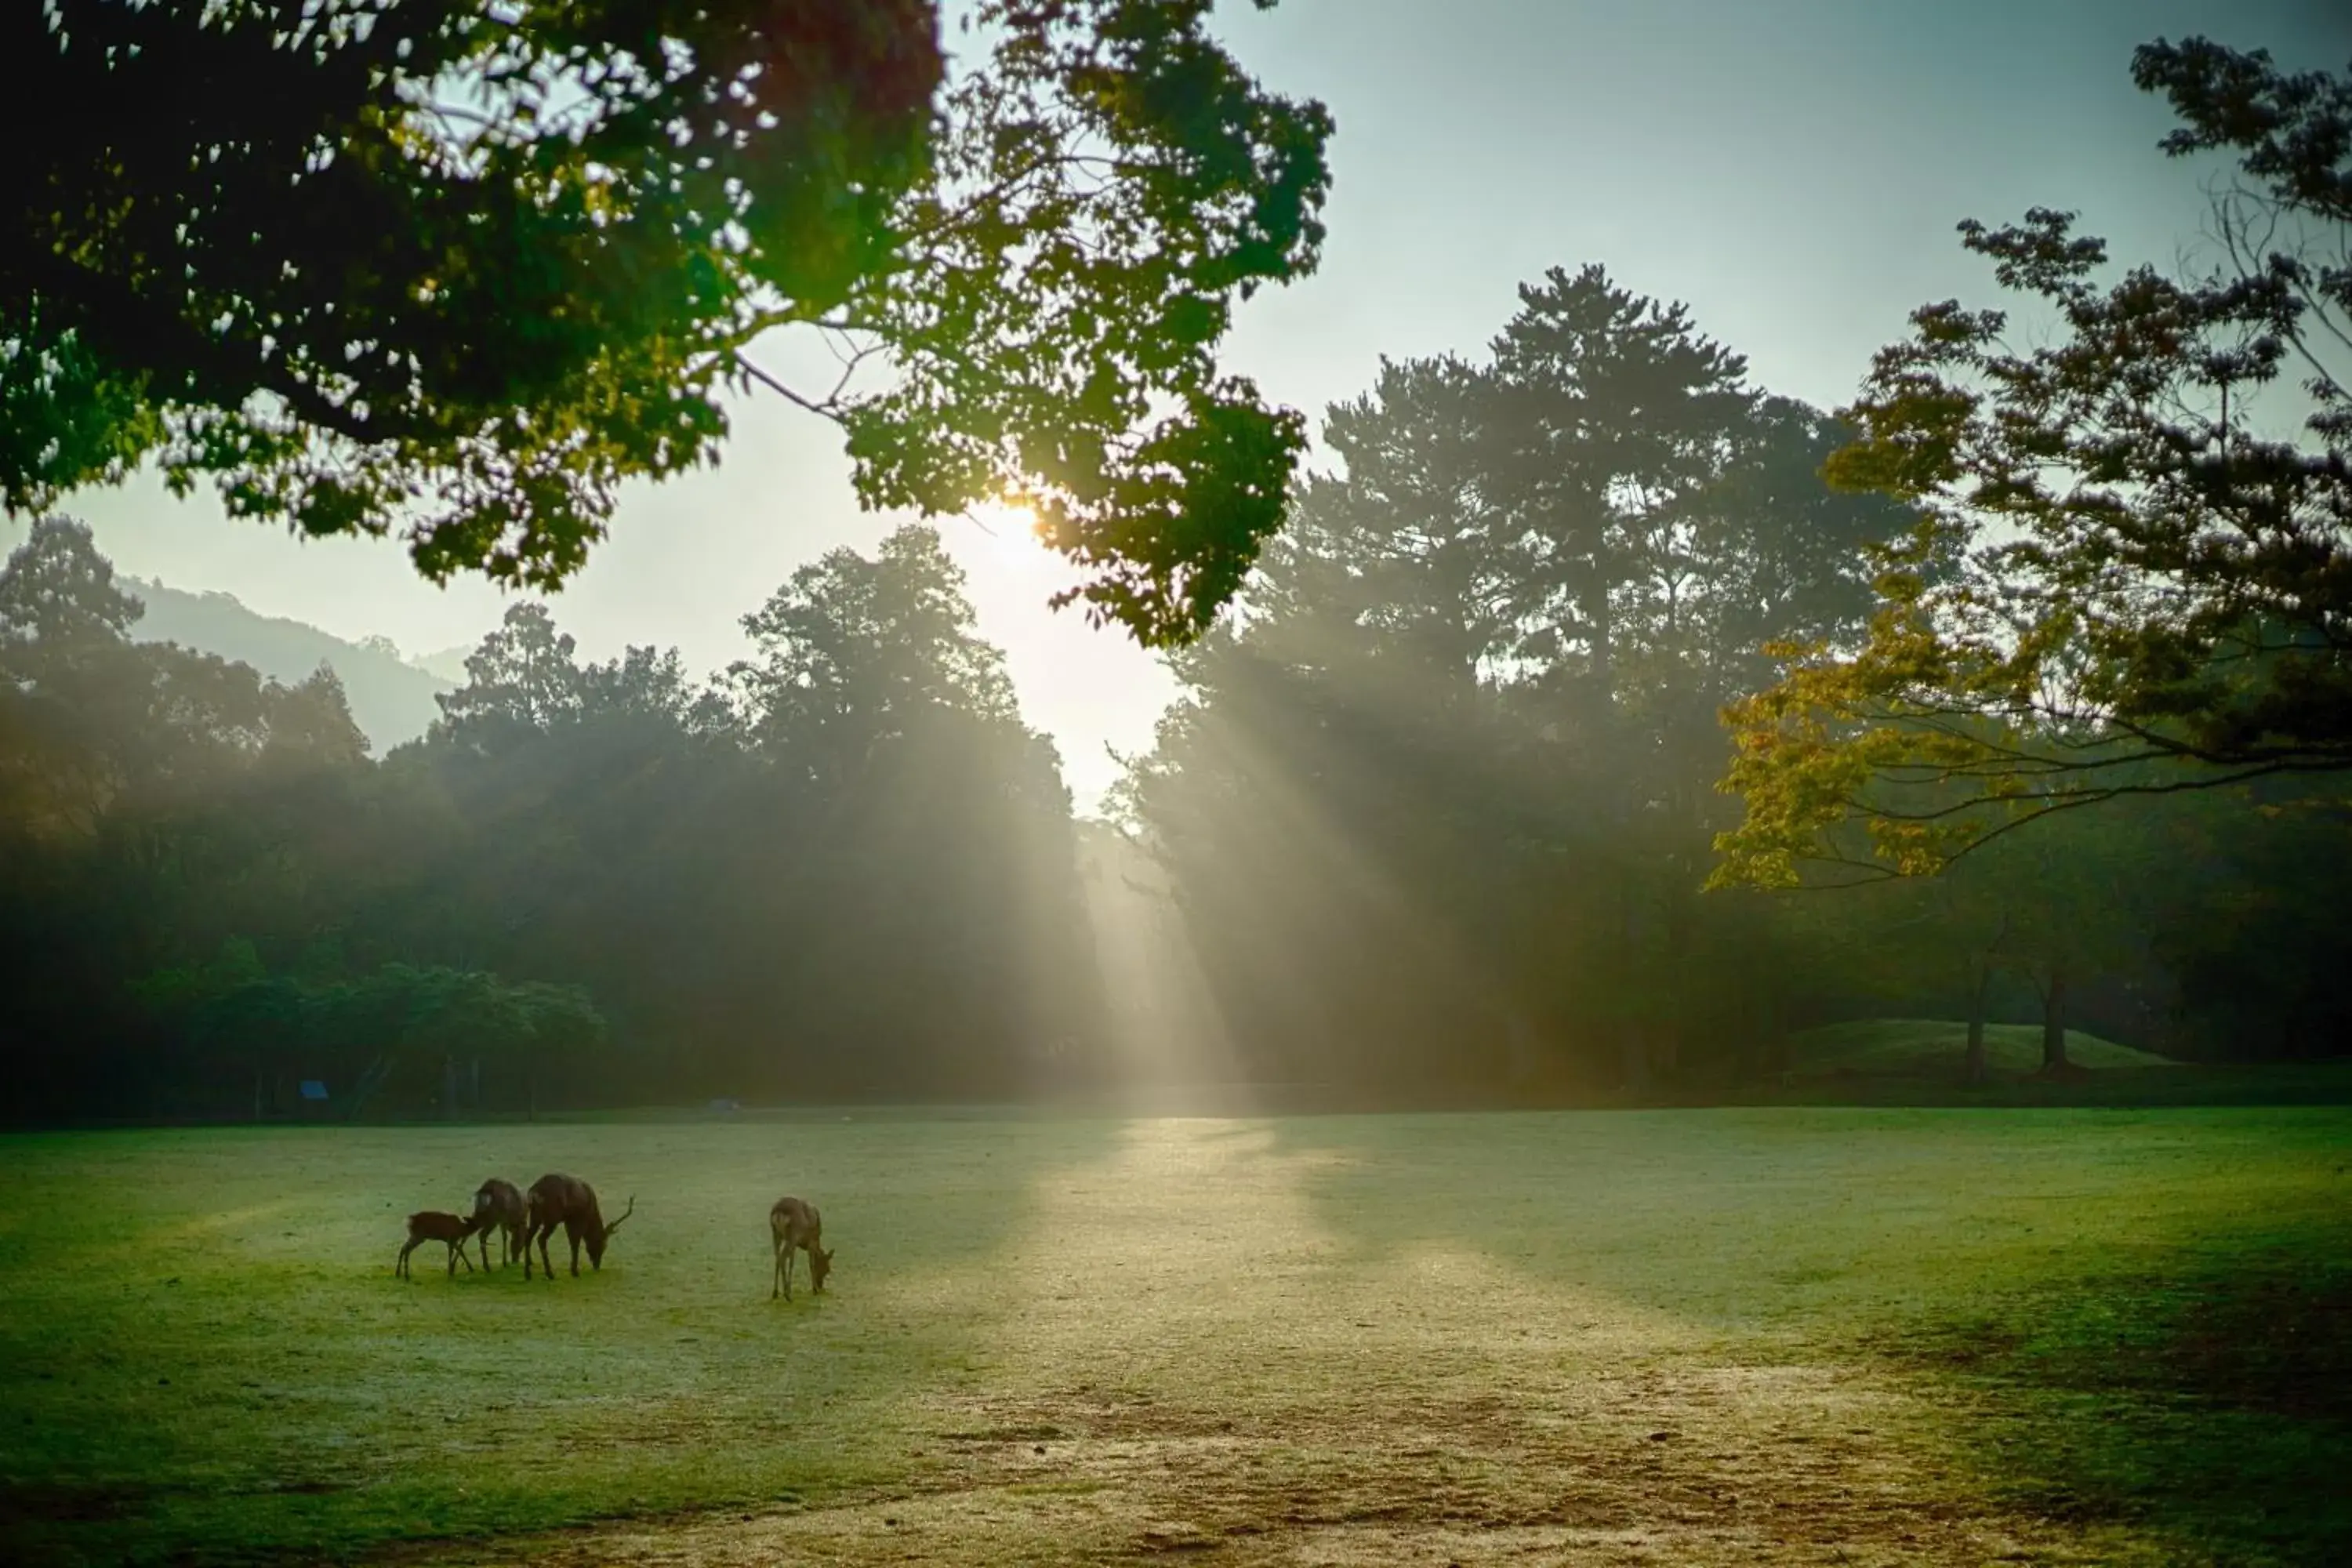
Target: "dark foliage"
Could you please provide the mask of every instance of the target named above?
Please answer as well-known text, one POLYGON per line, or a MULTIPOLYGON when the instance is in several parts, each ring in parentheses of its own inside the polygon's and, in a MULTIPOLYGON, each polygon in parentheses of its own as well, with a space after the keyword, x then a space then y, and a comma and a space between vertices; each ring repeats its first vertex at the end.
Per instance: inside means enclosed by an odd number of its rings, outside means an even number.
POLYGON ((1181 639, 1207 623, 1275 526, 1301 441, 1298 420, 1215 363, 1234 301, 1311 270, 1320 245, 1328 115, 1264 91, 1209 35, 1210 0, 986 1, 967 14, 952 66, 929 0, 784 0, 784 4, 409 5, 366 0, 65 0, 13 7, 0 35, 0 117, 13 146, 0 184, 0 500, 21 513, 152 460, 181 492, 210 477, 231 511, 318 535, 401 533, 428 578, 466 571, 543 587, 574 573, 605 529, 619 484, 715 461, 728 426, 720 395, 759 380, 842 423, 864 500, 943 513, 1010 490, 1032 497, 1049 542, 1090 570, 1076 596, 1149 643, 1181 639), (746 353, 780 328, 829 333, 855 363, 888 363, 887 384, 800 391, 774 380, 746 353))

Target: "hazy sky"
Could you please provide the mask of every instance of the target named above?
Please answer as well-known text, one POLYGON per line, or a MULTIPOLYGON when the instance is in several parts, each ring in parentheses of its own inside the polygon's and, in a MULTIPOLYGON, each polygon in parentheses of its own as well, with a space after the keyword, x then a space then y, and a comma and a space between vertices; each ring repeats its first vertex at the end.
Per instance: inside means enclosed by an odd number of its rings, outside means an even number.
MULTIPOLYGON (((1338 118, 1328 241, 1319 274, 1244 309, 1230 358, 1276 399, 1313 413, 1367 386, 1381 357, 1480 351, 1515 308, 1514 285, 1551 267, 1599 261, 1636 290, 1688 300, 1702 328, 1747 355, 1760 384, 1828 405, 1849 397, 1873 349, 1902 332, 1906 311, 1931 298, 1990 299, 1986 273, 1953 242, 1960 217, 2011 218, 2034 204, 2074 208, 2126 258, 2168 258, 2198 232, 2198 174, 2153 152, 2169 117, 2130 87, 2127 57, 2138 41, 2201 33, 2310 68, 2352 62, 2352 5, 2325 0, 1287 0, 1270 16, 1226 0, 1224 26, 1245 60, 1270 86, 1323 99, 1338 118)), ((743 650, 737 622, 799 564, 837 543, 870 546, 893 521, 857 511, 833 427, 766 395, 742 406, 723 467, 665 487, 630 489, 609 541, 553 608, 589 655, 606 658, 631 642, 678 646, 697 668, 719 667, 743 650)), ((272 529, 229 523, 208 496, 179 504, 149 481, 71 502, 122 569, 188 587, 227 590, 262 612, 306 620, 348 637, 380 632, 415 654, 471 642, 502 613, 499 595, 478 583, 436 590, 415 577, 394 542, 298 543, 272 529)), ((1114 774, 1103 745, 1140 750, 1171 688, 1150 657, 1042 605, 1060 574, 1034 546, 951 521, 945 533, 969 571, 985 633, 1006 648, 1030 720, 1055 734, 1083 805, 1114 774)))

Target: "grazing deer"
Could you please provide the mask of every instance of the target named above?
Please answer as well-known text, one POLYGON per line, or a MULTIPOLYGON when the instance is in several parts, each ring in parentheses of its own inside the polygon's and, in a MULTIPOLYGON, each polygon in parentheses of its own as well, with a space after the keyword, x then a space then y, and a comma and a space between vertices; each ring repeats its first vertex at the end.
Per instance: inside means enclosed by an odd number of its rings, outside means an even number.
POLYGON ((502 1238, 501 1263, 511 1264, 520 1252, 528 1252, 525 1244, 529 1223, 529 1211, 524 1194, 511 1183, 494 1176, 484 1182, 476 1193, 471 1225, 478 1236, 484 1272, 490 1268, 488 1238, 496 1231, 502 1238))
POLYGON ((474 1231, 474 1221, 456 1215, 436 1211, 424 1211, 410 1215, 407 1219, 408 1239, 400 1253, 394 1271, 397 1278, 412 1278, 408 1259, 413 1249, 429 1240, 442 1241, 449 1247, 448 1274, 453 1279, 458 1260, 464 1259, 469 1273, 474 1268, 463 1247, 474 1231))
POLYGON ((550 1173, 533 1184, 528 1194, 528 1227, 523 1248, 527 1280, 531 1277, 531 1247, 535 1241, 545 1275, 551 1279, 553 1272, 546 1241, 559 1224, 563 1227, 571 1250, 571 1273, 577 1278, 582 1247, 585 1242, 592 1267, 598 1270, 609 1237, 634 1211, 633 1195, 624 1215, 607 1224, 602 1216, 594 1189, 576 1177, 550 1173))
POLYGON ((796 1197, 787 1196, 778 1199, 771 1212, 771 1229, 775 1256, 775 1286, 771 1298, 791 1300, 794 1251, 801 1248, 808 1254, 810 1274, 814 1290, 822 1293, 835 1255, 821 1247, 821 1218, 816 1208, 796 1197))

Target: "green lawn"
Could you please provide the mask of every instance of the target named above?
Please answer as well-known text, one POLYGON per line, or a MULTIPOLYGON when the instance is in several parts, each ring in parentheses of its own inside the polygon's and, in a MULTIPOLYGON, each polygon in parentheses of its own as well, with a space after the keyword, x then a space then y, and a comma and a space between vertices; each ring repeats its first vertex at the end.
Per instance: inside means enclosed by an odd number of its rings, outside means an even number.
POLYGON ((809 1115, 729 1122, 47 1135, 0 1139, 0 1557, 57 1561, 341 1560, 776 1563, 1097 1561, 1178 1551, 1214 1563, 2339 1563, 2351 1561, 2352 1111, 2341 1110, 1758 1110, 1214 1121, 809 1115), (458 1205, 491 1172, 522 1181, 569 1169, 637 1208, 598 1276, 525 1282, 518 1269, 448 1280, 425 1248, 413 1284, 392 1278, 405 1211, 458 1205), (764 1210, 787 1189, 820 1203, 839 1261, 826 1298, 771 1304, 764 1210))

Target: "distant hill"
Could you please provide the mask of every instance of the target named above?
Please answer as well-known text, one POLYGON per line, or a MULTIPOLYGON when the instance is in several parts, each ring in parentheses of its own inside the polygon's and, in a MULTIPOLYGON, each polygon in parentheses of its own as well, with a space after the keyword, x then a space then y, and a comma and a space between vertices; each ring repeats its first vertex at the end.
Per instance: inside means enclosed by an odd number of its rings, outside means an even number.
POLYGON ((469 679, 465 662, 479 645, 468 644, 430 654, 414 656, 407 661, 414 667, 440 678, 454 686, 463 686, 469 679))
POLYGON ((349 642, 304 623, 257 614, 227 593, 193 593, 135 578, 126 584, 145 604, 147 612, 132 627, 132 636, 143 641, 169 641, 250 665, 266 676, 289 684, 308 677, 322 661, 331 666, 344 685, 354 720, 368 736, 377 757, 422 734, 439 715, 434 696, 452 689, 458 683, 404 660, 389 641, 349 642))

